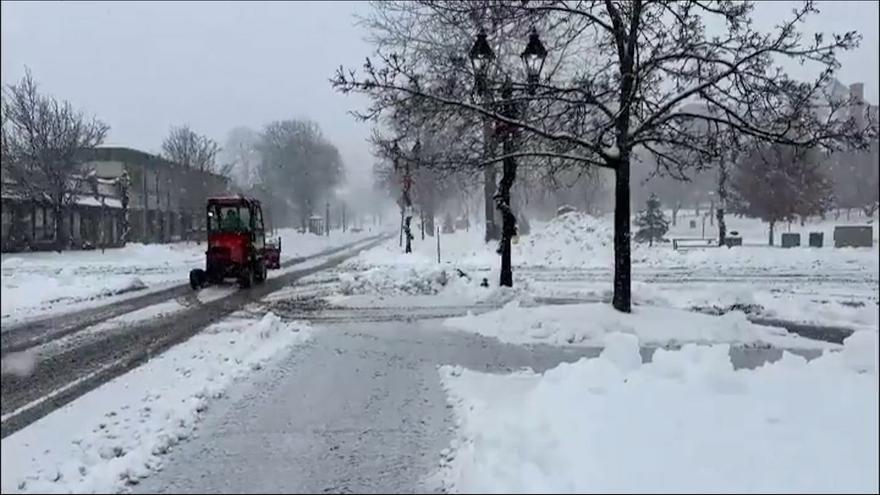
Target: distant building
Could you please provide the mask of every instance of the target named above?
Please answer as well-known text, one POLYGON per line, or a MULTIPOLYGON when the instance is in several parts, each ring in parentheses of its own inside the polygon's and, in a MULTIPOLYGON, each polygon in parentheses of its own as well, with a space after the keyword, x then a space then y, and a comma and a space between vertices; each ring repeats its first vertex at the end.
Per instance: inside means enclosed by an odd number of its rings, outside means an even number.
MULTIPOLYGON (((201 236, 205 227, 205 203, 208 196, 228 191, 228 179, 216 174, 194 170, 142 151, 121 147, 101 147, 83 151, 82 177, 77 178, 77 195, 66 220, 71 248, 120 246, 129 241, 149 243, 180 241, 201 236)), ((50 203, 27 196, 14 182, 4 177, 2 185, 2 251, 52 249, 55 240, 54 219, 50 203)))

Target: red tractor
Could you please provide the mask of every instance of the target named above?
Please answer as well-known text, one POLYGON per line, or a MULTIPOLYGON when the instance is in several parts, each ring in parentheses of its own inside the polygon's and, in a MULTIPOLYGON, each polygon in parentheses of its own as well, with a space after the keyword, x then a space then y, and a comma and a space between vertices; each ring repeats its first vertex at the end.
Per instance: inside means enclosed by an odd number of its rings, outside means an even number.
POLYGON ((262 209, 259 201, 253 198, 236 195, 230 196, 209 198, 207 202, 207 245, 205 270, 195 269, 190 272, 190 284, 193 289, 198 289, 210 283, 215 284, 221 283, 224 279, 233 277, 237 279, 241 287, 246 288, 255 283, 263 283, 267 277, 267 268, 280 268, 280 237, 277 244, 267 244, 262 209))

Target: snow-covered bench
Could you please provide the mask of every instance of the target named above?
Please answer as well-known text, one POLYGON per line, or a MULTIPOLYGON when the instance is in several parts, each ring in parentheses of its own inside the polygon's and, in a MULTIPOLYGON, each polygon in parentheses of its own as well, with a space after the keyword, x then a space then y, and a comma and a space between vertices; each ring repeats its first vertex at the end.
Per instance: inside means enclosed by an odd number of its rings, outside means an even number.
POLYGON ((692 248, 696 248, 717 247, 716 239, 712 238, 673 238, 672 242, 674 250, 692 248))

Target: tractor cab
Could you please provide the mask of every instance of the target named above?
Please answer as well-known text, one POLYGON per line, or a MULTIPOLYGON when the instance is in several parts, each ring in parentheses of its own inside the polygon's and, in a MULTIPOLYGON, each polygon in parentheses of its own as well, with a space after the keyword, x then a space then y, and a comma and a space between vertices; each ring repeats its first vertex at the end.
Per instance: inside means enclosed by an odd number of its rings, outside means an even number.
POLYGON ((280 252, 280 244, 267 246, 265 226, 260 201, 246 196, 235 195, 208 198, 206 211, 207 237, 206 266, 204 270, 197 269, 190 272, 190 282, 193 288, 197 289, 209 283, 215 284, 221 282, 226 278, 236 278, 242 287, 250 287, 254 282, 261 283, 266 279, 268 265, 276 267, 280 252))

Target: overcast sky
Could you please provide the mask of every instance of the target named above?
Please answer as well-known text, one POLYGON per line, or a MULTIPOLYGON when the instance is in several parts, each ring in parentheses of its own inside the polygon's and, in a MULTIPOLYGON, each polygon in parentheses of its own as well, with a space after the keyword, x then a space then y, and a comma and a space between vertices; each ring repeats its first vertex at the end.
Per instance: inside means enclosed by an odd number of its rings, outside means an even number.
MULTIPOLYGON (((240 124, 258 129, 271 120, 303 116, 317 121, 327 136, 339 147, 349 168, 368 170, 372 162, 366 142, 369 126, 355 121, 346 111, 364 105, 363 97, 340 95, 331 89, 328 80, 338 65, 359 66, 372 49, 362 39, 364 34, 353 22, 353 14, 370 8, 364 2, 116 2, 2 2, 2 81, 5 85, 20 78, 26 64, 46 91, 96 115, 111 125, 108 143, 157 152, 170 126, 185 123, 223 143, 228 129, 240 124)), ((821 16, 810 21, 806 30, 837 31, 856 29, 865 36, 860 49, 842 56, 841 82, 864 82, 867 100, 878 102, 878 2, 820 2, 821 16)), ((793 7, 789 2, 760 2, 755 25, 768 29, 793 7)), ((790 67, 794 76, 802 75, 806 69, 790 67)))

